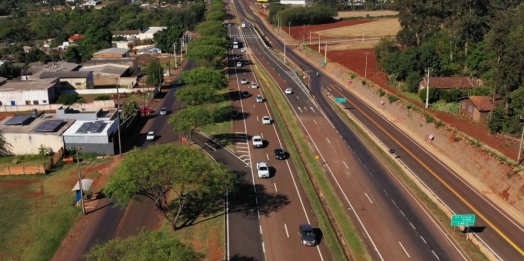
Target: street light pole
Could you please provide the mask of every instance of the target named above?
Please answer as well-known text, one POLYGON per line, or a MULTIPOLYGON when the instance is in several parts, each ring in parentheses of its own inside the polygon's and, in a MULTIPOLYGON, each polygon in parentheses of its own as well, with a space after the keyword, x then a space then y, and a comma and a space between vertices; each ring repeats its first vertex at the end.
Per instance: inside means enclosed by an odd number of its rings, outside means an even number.
POLYGON ((286 44, 284 41, 284 64, 286 64, 286 44))
POLYGON ((431 68, 428 67, 427 69, 427 73, 426 90, 426 99, 425 108, 428 109, 429 107, 429 90, 430 92, 429 88, 430 88, 429 84, 430 80, 429 82, 430 72, 431 68))
POLYGON ((288 34, 291 38, 290 29, 291 22, 288 22, 288 34))
POLYGON ((319 35, 318 48, 318 52, 320 53, 321 52, 320 45, 321 42, 320 41, 321 36, 319 33, 318 37, 319 35))
POLYGON ((324 63, 327 63, 327 43, 326 41, 325 48, 325 52, 324 63))
POLYGON ((120 109, 120 103, 119 86, 118 77, 117 79, 117 83, 116 87, 117 93, 117 127, 118 137, 119 151, 119 155, 122 155, 121 139, 120 126, 120 116, 121 118, 120 109))
POLYGON ((80 198, 81 204, 82 213, 83 215, 87 214, 85 212, 84 197, 82 185, 82 177, 80 165, 79 156, 79 150, 83 149, 81 147, 77 147, 75 148, 76 152, 77 170, 78 171, 79 185, 80 194, 81 200, 80 198))
POLYGON ((178 67, 177 62, 177 58, 176 53, 177 55, 176 50, 176 45, 178 44, 174 43, 174 55, 175 65, 175 69, 179 68, 178 67))
POLYGON ((364 52, 365 54, 365 58, 366 56, 365 61, 365 78, 367 77, 367 73, 368 61, 368 54, 370 54, 370 52, 364 52))

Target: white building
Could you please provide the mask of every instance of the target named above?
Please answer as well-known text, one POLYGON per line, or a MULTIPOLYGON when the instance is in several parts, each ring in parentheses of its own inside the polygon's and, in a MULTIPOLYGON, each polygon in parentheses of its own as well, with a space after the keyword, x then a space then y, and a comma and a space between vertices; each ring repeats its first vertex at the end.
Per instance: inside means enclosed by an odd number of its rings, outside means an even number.
POLYGON ((150 27, 144 30, 138 35, 138 39, 142 40, 149 39, 153 39, 154 34, 165 29, 167 29, 167 27, 150 27))
POLYGON ((0 105, 5 106, 27 105, 50 104, 55 102, 58 98, 60 94, 60 83, 59 78, 48 78, 46 79, 40 79, 35 81, 31 81, 9 82, 0 86, 0 105))

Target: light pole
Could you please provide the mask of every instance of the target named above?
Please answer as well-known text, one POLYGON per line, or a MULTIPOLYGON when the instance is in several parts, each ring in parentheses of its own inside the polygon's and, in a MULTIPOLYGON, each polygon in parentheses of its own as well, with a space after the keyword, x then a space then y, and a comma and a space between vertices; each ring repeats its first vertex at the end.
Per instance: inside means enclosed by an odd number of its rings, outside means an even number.
POLYGON ((118 78, 116 78, 117 82, 116 86, 117 94, 117 129, 118 135, 119 151, 119 155, 122 155, 121 142, 120 123, 120 116, 121 118, 120 109, 120 104, 119 85, 118 78))
POLYGON ((327 41, 325 44, 325 50, 324 63, 327 63, 327 41))
POLYGON ((320 45, 320 40, 321 36, 319 33, 318 37, 319 35, 318 48, 318 52, 320 53, 321 52, 320 45))
POLYGON ((312 38, 311 34, 311 31, 310 29, 309 41, 310 39, 309 43, 311 46, 312 40, 311 36, 312 38))
POLYGON ((305 41, 305 23, 303 26, 303 39, 302 43, 306 42, 305 41))
POLYGON ((429 90, 430 92, 429 88, 430 88, 429 84, 430 80, 429 82, 430 72, 431 68, 428 67, 427 69, 427 73, 426 90, 426 99, 425 108, 428 109, 429 107, 429 90))
POLYGON ((288 22, 288 35, 291 36, 290 31, 291 22, 288 22))
POLYGON ((177 58, 176 53, 177 55, 176 50, 176 45, 178 44, 174 43, 173 45, 175 64, 175 69, 179 68, 178 67, 177 62, 177 58))
POLYGON ((522 115, 519 120, 519 124, 523 126, 522 131, 520 142, 518 155, 517 160, 517 164, 519 164, 521 154, 522 150, 522 146, 524 137, 524 118, 522 115))
POLYGON ((284 41, 284 64, 286 64, 286 44, 284 41))
POLYGON ((367 72, 368 58, 368 54, 370 54, 370 52, 366 52, 368 51, 364 52, 366 58, 365 59, 365 79, 367 76, 367 72))
POLYGON ((80 197, 82 213, 83 214, 85 215, 84 197, 82 185, 82 177, 80 165, 79 156, 79 150, 83 150, 82 149, 81 147, 77 147, 73 149, 77 150, 76 151, 77 170, 78 172, 79 183, 80 197))

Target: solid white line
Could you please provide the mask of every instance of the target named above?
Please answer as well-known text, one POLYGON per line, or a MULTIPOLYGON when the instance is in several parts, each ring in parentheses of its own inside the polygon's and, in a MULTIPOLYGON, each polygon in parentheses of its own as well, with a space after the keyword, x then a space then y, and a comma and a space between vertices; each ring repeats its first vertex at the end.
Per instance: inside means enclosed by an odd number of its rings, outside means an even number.
POLYGON ((317 120, 314 120, 315 124, 317 124, 317 125, 319 124, 315 121, 317 120))
POLYGON ((276 192, 278 192, 277 186, 275 182, 274 184, 274 187, 276 192))
POLYGON ((260 137, 261 135, 261 138, 265 138, 263 136, 263 133, 261 133, 260 137))
POLYGON ((404 251, 408 257, 409 259, 410 257, 410 256, 406 250, 403 246, 400 241, 398 242, 401 247, 404 251))
POLYGON ((260 234, 264 234, 262 232, 262 227, 263 226, 259 225, 260 234))
POLYGON ((420 237, 424 242, 425 243, 427 244, 427 242, 421 235, 420 237))
POLYGON ((399 210, 404 217, 405 217, 405 215, 403 211, 401 210, 399 210))
POLYGON ((264 253, 265 253, 265 249, 263 241, 262 243, 262 248, 264 253))
POLYGON ((300 98, 298 96, 294 96, 298 99, 300 98))
POLYGON ((253 104, 253 108, 255 108, 255 104, 253 104))
POLYGON ((288 231, 287 226, 284 222, 284 225, 287 237, 289 238, 289 234, 288 231))
POLYGON ((387 191, 384 189, 383 190, 386 195, 388 195, 387 191))
POLYGON ((330 140, 327 138, 326 138, 329 143, 331 144, 330 140))
POLYGON ((342 161, 346 168, 349 169, 347 165, 344 161, 342 161))
POLYGON ((370 198, 366 192, 365 194, 369 201, 373 204, 373 202, 370 198))
POLYGON ((258 115, 257 117, 256 115, 257 121, 259 121, 258 115))

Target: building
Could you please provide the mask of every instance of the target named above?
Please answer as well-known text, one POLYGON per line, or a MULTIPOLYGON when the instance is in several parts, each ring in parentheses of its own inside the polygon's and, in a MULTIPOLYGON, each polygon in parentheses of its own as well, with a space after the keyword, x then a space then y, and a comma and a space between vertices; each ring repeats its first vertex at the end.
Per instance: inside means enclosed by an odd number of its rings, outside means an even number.
POLYGON ((46 79, 41 79, 34 81, 29 81, 9 82, 1 86, 0 87, 0 105, 5 106, 28 105, 50 104, 56 102, 60 94, 60 85, 59 78, 48 78, 46 79))
POLYGON ((138 35, 138 39, 143 40, 148 39, 152 39, 154 38, 154 34, 165 29, 167 29, 167 27, 150 27, 144 30, 138 35))
POLYGON ((47 71, 41 73, 39 79, 55 78, 59 78, 60 88, 65 89, 93 89, 94 87, 93 73, 90 71, 47 71))
POLYGON ((10 153, 15 155, 34 154, 39 154, 41 148, 43 147, 54 152, 59 151, 64 145, 61 134, 73 124, 74 120, 69 120, 57 119, 54 114, 41 113, 39 114, 35 109, 31 115, 22 115, 5 117, 4 119, 0 120, 0 131, 7 144, 6 148, 10 153))
MULTIPOLYGON (((429 77, 429 84, 430 88, 445 90, 457 89, 469 89, 476 88, 482 86, 482 81, 478 79, 475 79, 467 77, 429 77)), ((423 79, 419 81, 419 85, 418 90, 419 92, 425 88, 426 88, 427 82, 426 83, 427 78, 423 78, 423 79)))
POLYGON ((486 121, 490 112, 493 110, 499 100, 495 100, 495 104, 493 101, 493 97, 487 96, 471 96, 464 98, 460 99, 459 112, 460 114, 464 115, 470 119, 474 121, 482 123, 486 121))
POLYGON ((131 40, 132 41, 137 40, 139 35, 142 32, 139 30, 124 30, 122 31, 112 31, 112 37, 123 37, 127 40, 131 40))
POLYGON ((118 153, 118 123, 119 125, 118 115, 115 109, 104 110, 100 109, 91 111, 78 111, 68 107, 66 108, 61 108, 57 110, 57 117, 63 119, 73 119, 76 121, 63 134, 64 147, 67 149, 81 147, 83 152, 88 152, 97 153, 105 155, 113 155, 118 153))
POLYGON ((97 52, 93 54, 93 59, 113 59, 124 58, 129 57, 129 49, 121 48, 107 48, 109 49, 104 49, 97 52))
POLYGON ((93 82, 95 86, 108 86, 117 84, 119 79, 123 77, 127 77, 131 75, 130 70, 130 66, 126 65, 114 64, 99 64, 101 65, 87 66, 80 69, 80 71, 88 71, 92 73, 93 77, 93 82))
POLYGON ((151 46, 139 47, 135 49, 135 53, 138 55, 151 54, 161 54, 162 52, 161 50, 153 45, 151 46))
POLYGON ((85 36, 81 34, 76 34, 72 35, 72 36, 68 38, 69 43, 73 43, 77 41, 82 40, 85 36))
POLYGON ((28 64, 29 68, 22 70, 21 75, 21 80, 36 80, 40 79, 40 75, 44 72, 50 72, 67 71, 65 72, 77 71, 81 66, 80 64, 72 63, 61 61, 57 62, 53 62, 45 64, 41 63, 32 63, 28 64))
POLYGON ((130 43, 132 46, 133 42, 134 41, 114 41, 110 44, 113 45, 110 47, 114 48, 129 49, 130 49, 130 43))
POLYGON ((0 86, 6 83, 7 83, 7 78, 1 77, 0 78, 0 86))

